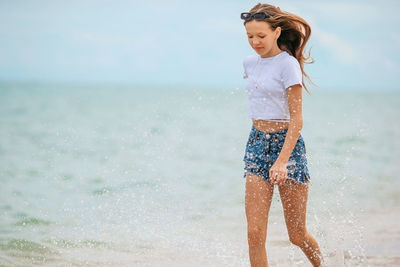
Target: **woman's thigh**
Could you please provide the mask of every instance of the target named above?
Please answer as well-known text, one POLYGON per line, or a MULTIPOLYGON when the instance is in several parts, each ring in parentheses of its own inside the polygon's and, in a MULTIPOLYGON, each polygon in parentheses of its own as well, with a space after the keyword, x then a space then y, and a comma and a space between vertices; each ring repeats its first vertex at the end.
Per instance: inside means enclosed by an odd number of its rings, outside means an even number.
POLYGON ((248 173, 246 176, 246 182, 245 203, 246 215, 248 223, 248 231, 261 231, 264 237, 266 234, 267 224, 269 211, 273 195, 274 185, 269 182, 270 181, 265 181, 262 177, 254 174, 248 173))
POLYGON ((309 184, 301 184, 289 179, 284 183, 278 187, 280 194, 281 202, 283 207, 284 215, 289 237, 292 240, 296 240, 302 238, 306 231, 306 212, 308 196, 308 192, 309 184))

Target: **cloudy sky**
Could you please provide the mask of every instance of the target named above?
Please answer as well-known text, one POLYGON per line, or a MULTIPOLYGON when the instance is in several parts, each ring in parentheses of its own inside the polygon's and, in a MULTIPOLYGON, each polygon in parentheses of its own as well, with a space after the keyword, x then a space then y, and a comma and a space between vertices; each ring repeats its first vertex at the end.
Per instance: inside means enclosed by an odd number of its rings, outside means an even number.
MULTIPOLYGON (((207 86, 233 88, 242 87, 244 83, 242 76, 242 61, 245 56, 255 53, 248 44, 245 30, 239 14, 249 9, 259 1, 192 1, 168 0, 138 1, 118 0, 42 1, 0 0, 0 81, 41 81, 46 82, 115 83, 196 86, 207 86)), ((327 90, 400 90, 398 83, 395 79, 400 76, 400 1, 351 1, 304 0, 300 1, 269 1, 284 10, 300 15, 309 22, 312 28, 312 35, 307 47, 315 61, 313 65, 306 65, 306 70, 316 84, 327 90)))

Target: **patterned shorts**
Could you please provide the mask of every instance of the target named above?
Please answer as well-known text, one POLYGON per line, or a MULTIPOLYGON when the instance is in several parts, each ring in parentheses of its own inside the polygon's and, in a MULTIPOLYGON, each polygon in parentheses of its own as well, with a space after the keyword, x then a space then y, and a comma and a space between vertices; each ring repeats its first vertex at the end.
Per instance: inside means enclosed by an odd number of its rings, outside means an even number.
MULTIPOLYGON (((244 173, 244 179, 248 173, 254 174, 262 177, 269 182, 270 179, 269 174, 269 170, 277 159, 283 146, 288 128, 273 132, 265 132, 258 130, 253 124, 248 139, 246 146, 245 154, 243 160, 245 162, 244 173)), ((287 164, 287 178, 296 181, 297 183, 306 184, 310 179, 310 177, 307 165, 306 152, 305 144, 303 138, 300 134, 296 144, 295 145, 287 164)))

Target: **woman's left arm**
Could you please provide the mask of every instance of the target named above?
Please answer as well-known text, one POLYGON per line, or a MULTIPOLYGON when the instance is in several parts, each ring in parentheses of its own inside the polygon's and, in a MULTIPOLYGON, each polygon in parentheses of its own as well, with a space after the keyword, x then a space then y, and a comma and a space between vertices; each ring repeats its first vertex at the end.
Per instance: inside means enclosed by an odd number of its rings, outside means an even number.
POLYGON ((287 176, 287 171, 286 166, 299 137, 303 125, 302 112, 302 86, 298 83, 287 88, 288 106, 290 114, 290 121, 288 129, 284 143, 282 148, 277 159, 271 168, 269 175, 274 183, 281 184, 286 180, 287 176))
POLYGON ((302 86, 298 84, 290 86, 286 89, 287 93, 288 101, 288 105, 290 116, 290 121, 289 126, 283 146, 277 160, 281 162, 287 163, 297 141, 300 135, 301 130, 303 126, 302 111, 302 86))

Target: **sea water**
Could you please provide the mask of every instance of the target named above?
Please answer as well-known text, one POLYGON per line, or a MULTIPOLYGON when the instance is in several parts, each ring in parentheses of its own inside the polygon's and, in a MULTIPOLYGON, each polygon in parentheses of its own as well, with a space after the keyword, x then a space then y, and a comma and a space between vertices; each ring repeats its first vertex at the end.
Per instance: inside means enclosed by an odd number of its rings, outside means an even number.
MULTIPOLYGON (((249 266, 246 219, 244 205, 243 155, 251 125, 247 112, 247 97, 243 88, 189 88, 103 85, 89 86, 66 84, 8 84, 0 85, 0 266, 249 266)), ((303 92, 303 137, 305 142, 311 180, 309 188, 307 212, 307 230, 316 238, 329 266, 394 266, 400 264, 400 199, 399 188, 400 127, 398 120, 400 113, 400 94, 396 92, 328 90, 311 87, 312 95, 303 92)), ((270 266, 311 266, 301 250, 289 242, 278 189, 275 187, 269 218, 266 249, 270 266)))

